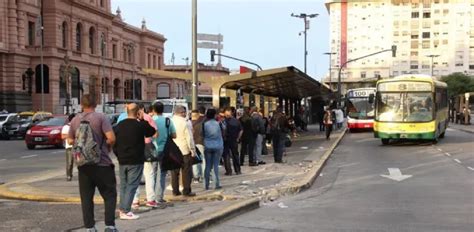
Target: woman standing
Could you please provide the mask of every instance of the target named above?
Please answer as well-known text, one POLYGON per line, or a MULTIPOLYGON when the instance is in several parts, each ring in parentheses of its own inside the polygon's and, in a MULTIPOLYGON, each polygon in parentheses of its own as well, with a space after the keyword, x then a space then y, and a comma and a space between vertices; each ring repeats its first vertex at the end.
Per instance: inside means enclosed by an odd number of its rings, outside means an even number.
POLYGON ((206 116, 206 120, 203 124, 203 133, 205 152, 205 159, 204 159, 206 163, 204 172, 205 188, 207 190, 209 190, 210 173, 212 167, 214 171, 215 183, 215 189, 219 189, 221 188, 219 180, 219 161, 220 161, 224 146, 223 139, 223 131, 219 123, 216 119, 216 110, 212 108, 207 110, 206 116))
POLYGON ((325 112, 323 120, 325 126, 326 138, 328 140, 330 139, 330 135, 332 130, 333 124, 333 115, 331 110, 330 110, 328 106, 325 111, 325 112))

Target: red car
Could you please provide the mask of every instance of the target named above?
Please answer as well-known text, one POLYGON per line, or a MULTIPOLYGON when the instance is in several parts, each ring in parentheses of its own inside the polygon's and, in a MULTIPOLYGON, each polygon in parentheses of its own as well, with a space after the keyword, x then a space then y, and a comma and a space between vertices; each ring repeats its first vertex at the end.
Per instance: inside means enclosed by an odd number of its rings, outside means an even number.
POLYGON ((61 138, 61 131, 63 126, 67 124, 67 116, 56 116, 50 118, 50 119, 39 123, 27 131, 25 138, 25 142, 28 149, 34 149, 38 145, 52 145, 62 149, 63 145, 63 141, 61 138))

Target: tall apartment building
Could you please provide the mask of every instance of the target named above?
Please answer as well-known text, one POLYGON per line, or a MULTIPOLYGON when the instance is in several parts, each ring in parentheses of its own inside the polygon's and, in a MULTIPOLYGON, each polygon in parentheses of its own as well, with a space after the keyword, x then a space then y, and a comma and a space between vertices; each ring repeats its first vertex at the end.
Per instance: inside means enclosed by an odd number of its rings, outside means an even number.
POLYGON ((331 52, 335 53, 331 58, 331 75, 326 76, 326 82, 331 81, 331 85, 335 90, 338 74, 338 67, 346 61, 389 48, 393 45, 397 45, 397 54, 394 59, 390 52, 380 54, 348 64, 343 70, 342 75, 343 89, 360 87, 373 85, 377 77, 386 78, 409 73, 416 73, 431 74, 431 59, 430 55, 434 55, 433 60, 433 75, 438 76, 445 75, 455 72, 474 74, 474 0, 332 0, 325 3, 330 16, 330 46, 331 52))

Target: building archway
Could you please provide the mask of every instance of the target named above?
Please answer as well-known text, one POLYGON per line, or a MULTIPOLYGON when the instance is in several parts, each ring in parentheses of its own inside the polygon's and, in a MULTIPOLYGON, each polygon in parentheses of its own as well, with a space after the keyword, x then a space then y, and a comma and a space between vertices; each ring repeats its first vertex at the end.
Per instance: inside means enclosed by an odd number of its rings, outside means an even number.
POLYGON ((49 68, 48 66, 43 64, 43 81, 42 83, 41 80, 41 64, 40 64, 36 66, 35 71, 35 89, 37 94, 39 94, 43 93, 48 94, 49 92, 49 68), (43 82, 43 90, 43 92, 41 88, 43 82))
POLYGON ((80 88, 81 90, 80 81, 80 72, 78 68, 76 67, 73 69, 75 70, 71 75, 71 98, 76 98, 78 99, 78 103, 80 103, 80 88))

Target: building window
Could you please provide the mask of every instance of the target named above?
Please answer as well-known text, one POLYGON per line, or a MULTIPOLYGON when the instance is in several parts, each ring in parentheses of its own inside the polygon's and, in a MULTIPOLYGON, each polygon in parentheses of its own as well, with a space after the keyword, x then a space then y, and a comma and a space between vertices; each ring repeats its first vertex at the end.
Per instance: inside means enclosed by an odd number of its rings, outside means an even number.
POLYGON ((419 45, 418 42, 418 40, 414 41, 412 41, 411 44, 411 48, 413 49, 417 49, 419 45))
POLYGON ((94 27, 90 27, 89 32, 89 45, 90 53, 93 54, 95 53, 95 29, 94 27))
POLYGON ((37 65, 35 69, 35 85, 36 93, 46 93, 46 94, 50 92, 49 89, 49 68, 47 65, 43 65, 43 81, 42 83, 41 80, 41 65, 37 65), (43 92, 42 89, 42 84, 43 82, 43 92))
POLYGON ((440 24, 440 20, 435 20, 434 23, 434 25, 439 25, 440 24))
POLYGON ((422 34, 422 38, 425 39, 429 39, 430 37, 430 32, 423 32, 422 34))
POLYGON ((105 35, 104 33, 101 33, 101 55, 102 57, 106 57, 106 47, 107 45, 105 35))
POLYGON ((130 49, 128 49, 128 62, 132 63, 131 62, 135 59, 133 59, 132 50, 130 49))
POLYGON ((414 57, 417 57, 418 55, 418 51, 411 51, 410 55, 414 57))
POLYGON ((65 48, 67 47, 67 43, 68 31, 67 23, 65 22, 63 22, 61 27, 62 41, 62 47, 65 48))
POLYGON ((112 46, 113 59, 116 59, 117 57, 117 46, 118 45, 114 44, 112 46))
POLYGON ((380 72, 381 71, 374 71, 374 77, 376 78, 380 78, 381 77, 380 72))
POLYGON ((429 49, 430 47, 430 41, 423 41, 422 44, 422 48, 425 49, 429 49))
POLYGON ((104 0, 100 0, 100 7, 104 7, 104 0))
POLYGON ((31 46, 35 45, 35 22, 29 21, 28 24, 28 45, 31 46))
POLYGON ((153 63, 152 61, 153 65, 153 69, 156 69, 156 55, 153 55, 153 63))
POLYGON ((123 51, 123 61, 126 62, 127 60, 127 50, 124 46, 123 51))
POLYGON ((158 56, 158 69, 162 69, 161 68, 162 59, 161 56, 158 56))
POLYGON ((418 65, 410 65, 410 69, 418 69, 418 65))
POLYGON ((419 12, 412 12, 411 14, 411 18, 419 18, 419 12))
POLYGON ((366 72, 361 72, 361 78, 366 78, 366 72))
POLYGON ((443 45, 447 45, 448 44, 448 40, 443 40, 443 45))
POLYGON ((448 13, 449 15, 449 9, 445 9, 444 8, 443 13, 445 17, 448 13))
POLYGON ((81 51, 82 47, 82 24, 78 23, 76 26, 76 51, 81 51))
POLYGON ((424 12, 423 14, 423 18, 430 18, 431 17, 431 13, 429 12, 424 12))
POLYGON ((102 80, 101 93, 106 94, 108 93, 109 79, 106 77, 102 78, 102 80))
POLYGON ((149 53, 147 56, 147 68, 151 68, 151 56, 149 53))
POLYGON ((412 31, 411 38, 412 39, 418 39, 419 37, 419 35, 417 34, 413 34, 413 33, 412 31))
POLYGON ((470 64, 469 67, 470 70, 474 70, 474 64, 470 64))

